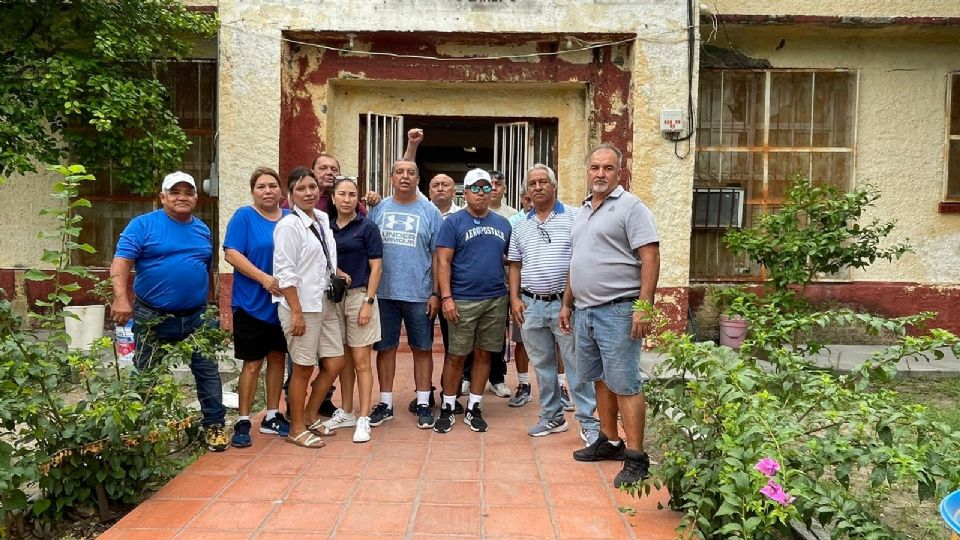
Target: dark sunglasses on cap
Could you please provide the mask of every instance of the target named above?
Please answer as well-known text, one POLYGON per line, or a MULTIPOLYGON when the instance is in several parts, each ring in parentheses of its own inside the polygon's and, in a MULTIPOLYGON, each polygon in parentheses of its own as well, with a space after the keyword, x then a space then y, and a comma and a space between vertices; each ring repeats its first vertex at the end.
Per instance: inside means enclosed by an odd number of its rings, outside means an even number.
POLYGON ((485 194, 489 194, 493 191, 493 187, 489 185, 485 185, 481 186, 477 185, 470 185, 467 189, 473 193, 476 194, 480 193, 481 191, 485 194))

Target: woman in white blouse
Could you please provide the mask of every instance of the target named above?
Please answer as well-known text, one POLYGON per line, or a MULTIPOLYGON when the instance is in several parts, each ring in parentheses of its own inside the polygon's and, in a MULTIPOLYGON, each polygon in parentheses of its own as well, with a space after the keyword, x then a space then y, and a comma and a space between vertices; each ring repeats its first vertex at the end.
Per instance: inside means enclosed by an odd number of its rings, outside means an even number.
POLYGON ((299 166, 288 174, 288 196, 291 202, 291 213, 279 221, 274 232, 274 247, 273 267, 282 295, 274 299, 279 302, 278 313, 293 363, 293 370, 288 389, 290 408, 289 413, 290 431, 287 441, 307 448, 320 448, 325 445, 320 436, 323 422, 318 419, 318 407, 344 364, 343 347, 335 306, 326 296, 331 274, 337 269, 335 241, 326 214, 314 209, 319 193, 318 181, 311 170, 299 166), (310 393, 310 400, 306 403, 306 391, 318 358, 324 358, 310 393))

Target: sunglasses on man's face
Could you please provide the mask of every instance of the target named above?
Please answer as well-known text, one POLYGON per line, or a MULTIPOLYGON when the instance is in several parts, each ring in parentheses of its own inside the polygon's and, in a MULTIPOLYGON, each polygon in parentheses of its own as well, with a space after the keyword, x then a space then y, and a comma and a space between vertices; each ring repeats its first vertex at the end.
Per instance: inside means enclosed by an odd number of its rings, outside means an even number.
POLYGON ((481 191, 485 194, 489 194, 493 191, 493 187, 489 185, 485 185, 481 186, 477 185, 472 185, 467 188, 470 192, 476 194, 481 193, 481 191))

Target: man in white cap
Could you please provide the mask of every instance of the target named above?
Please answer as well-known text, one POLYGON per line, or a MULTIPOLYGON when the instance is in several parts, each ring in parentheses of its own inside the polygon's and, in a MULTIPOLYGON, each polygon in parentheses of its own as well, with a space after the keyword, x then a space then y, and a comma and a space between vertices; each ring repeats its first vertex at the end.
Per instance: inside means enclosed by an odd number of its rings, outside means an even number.
MULTIPOLYGON (((212 239, 209 227, 193 214, 198 198, 195 181, 189 174, 178 171, 164 177, 159 197, 162 208, 133 218, 121 234, 110 271, 114 294, 110 317, 118 324, 125 324, 132 316, 136 343, 135 365, 139 369, 147 369, 158 362, 162 344, 183 341, 199 328, 209 292, 209 275, 212 256, 212 239), (132 295, 129 286, 130 273, 135 268, 136 272, 132 295)), ((224 432, 225 410, 222 400, 222 385, 217 363, 194 350, 190 366, 195 379, 206 443, 211 451, 224 451, 229 444, 224 432)))
POLYGON ((464 181, 466 208, 444 220, 438 239, 438 280, 442 312, 449 324, 449 344, 442 374, 443 400, 440 415, 433 427, 437 433, 447 433, 453 428, 455 402, 466 356, 473 351, 473 374, 464 421, 472 431, 486 432, 487 424, 482 417, 480 403, 490 369, 490 355, 503 349, 508 300, 503 263, 512 230, 507 219, 488 209, 493 188, 490 175, 482 169, 473 169, 466 174, 464 181))

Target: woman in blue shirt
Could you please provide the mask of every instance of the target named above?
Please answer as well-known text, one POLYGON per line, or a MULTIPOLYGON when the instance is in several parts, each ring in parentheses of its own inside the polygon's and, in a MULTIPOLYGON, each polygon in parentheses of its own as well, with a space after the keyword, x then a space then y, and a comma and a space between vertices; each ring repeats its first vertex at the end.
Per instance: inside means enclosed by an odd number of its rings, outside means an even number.
POLYGON ((346 362, 340 374, 342 405, 323 426, 328 433, 338 428, 355 427, 353 441, 357 443, 367 442, 370 438, 370 414, 373 379, 371 364, 371 348, 381 337, 379 314, 376 297, 382 271, 383 244, 378 227, 359 213, 358 188, 356 181, 349 177, 338 177, 332 191, 331 226, 336 242, 338 273, 347 276, 349 285, 345 299, 336 306, 346 354, 346 362), (354 413, 353 394, 355 380, 359 388, 359 409, 354 413))
POLYGON ((235 357, 244 362, 238 383, 239 403, 239 415, 230 444, 235 447, 249 447, 252 443, 250 433, 250 411, 264 357, 267 361, 266 390, 267 413, 260 425, 260 433, 288 436, 290 424, 279 411, 279 401, 284 372, 284 363, 287 346, 271 295, 280 295, 278 281, 273 275, 273 233, 277 223, 289 211, 279 208, 282 196, 278 172, 263 166, 256 169, 250 177, 250 183, 253 205, 239 208, 228 223, 223 244, 226 261, 235 268, 232 292, 233 329, 235 357))

